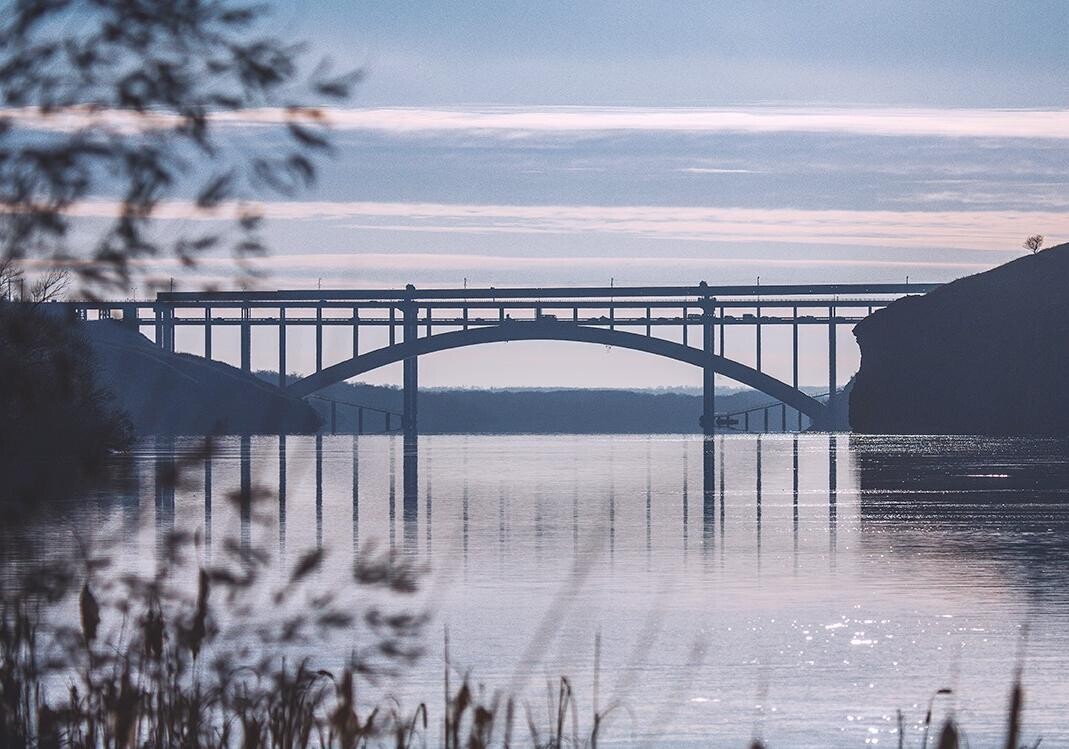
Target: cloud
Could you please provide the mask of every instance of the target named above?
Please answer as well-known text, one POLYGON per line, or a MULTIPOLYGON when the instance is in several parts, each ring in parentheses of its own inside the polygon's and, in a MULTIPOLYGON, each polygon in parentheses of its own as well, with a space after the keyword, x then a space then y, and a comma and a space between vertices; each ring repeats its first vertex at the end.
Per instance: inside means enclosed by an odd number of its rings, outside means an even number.
POLYGON ((700 167, 689 167, 685 168, 677 169, 678 172, 690 174, 763 174, 764 172, 750 169, 732 168, 700 167))
POLYGON ((929 261, 846 258, 817 258, 655 257, 613 256, 577 257, 546 256, 530 257, 509 257, 451 253, 353 253, 276 254, 261 262, 274 270, 305 270, 321 275, 325 267, 337 272, 357 271, 363 273, 379 271, 395 273, 433 271, 453 271, 457 269, 476 268, 484 272, 505 272, 535 270, 557 270, 566 266, 575 269, 625 268, 635 270, 659 271, 667 267, 696 268, 719 266, 741 266, 791 268, 827 267, 949 269, 977 270, 990 267, 990 263, 933 260, 929 261))
MULTIPOLYGON (((742 282, 758 273, 792 277, 796 272, 812 278, 848 281, 864 278, 912 275, 915 280, 939 280, 987 269, 993 264, 952 260, 905 260, 840 257, 829 258, 783 257, 647 257, 625 256, 567 257, 558 255, 530 257, 453 253, 403 252, 392 253, 355 251, 275 254, 252 263, 264 274, 254 288, 316 288, 321 282, 324 288, 370 288, 397 287, 412 281, 422 288, 455 287, 467 276, 477 285, 520 286, 526 285, 603 283, 612 276, 630 283, 681 283, 681 279, 718 278, 742 282), (561 277, 561 268, 567 268, 567 277, 561 277)), ((158 279, 177 278, 180 289, 209 286, 232 287, 235 280, 231 260, 220 257, 202 258, 194 269, 184 268, 173 258, 140 259, 134 264, 158 279)), ((47 266, 34 263, 30 269, 35 271, 47 266)))
POLYGON ((760 107, 744 108, 682 108, 674 109, 623 107, 594 108, 580 107, 559 107, 468 110, 391 108, 329 110, 328 117, 335 128, 346 130, 369 130, 393 133, 454 132, 511 134, 540 133, 680 132, 685 133, 829 133, 876 136, 928 136, 941 137, 1069 139, 1069 110, 869 108, 760 107))
MULTIPOLYGON (((976 210, 972 211, 862 210, 681 206, 655 206, 458 204, 419 202, 318 201, 279 201, 255 204, 267 218, 277 221, 336 221, 344 228, 376 231, 489 234, 536 234, 615 235, 661 240, 840 245, 873 247, 975 250, 1004 252, 1016 249, 1024 236, 1038 232, 1051 237, 1069 237, 1069 211, 976 210)), ((176 202, 161 203, 155 216, 162 219, 206 219, 193 203, 176 202)), ((72 207, 71 214, 83 217, 110 217, 116 215, 117 203, 95 200, 72 207)), ((237 206, 225 206, 213 218, 236 215, 237 206)))
MULTIPOLYGON (((596 107, 403 108, 324 108, 326 119, 336 130, 381 132, 395 135, 446 132, 513 137, 535 134, 581 135, 626 132, 655 133, 824 133, 848 135, 977 138, 1069 139, 1069 110, 932 108, 816 107, 693 108, 596 107)), ((71 130, 94 122, 121 129, 147 129, 173 126, 177 121, 173 115, 164 112, 141 115, 124 111, 91 112, 85 109, 68 109, 45 116, 33 109, 5 109, 0 114, 26 126, 41 129, 71 130)), ((241 127, 274 126, 290 121, 292 114, 281 108, 263 108, 213 114, 211 119, 218 124, 241 127)))

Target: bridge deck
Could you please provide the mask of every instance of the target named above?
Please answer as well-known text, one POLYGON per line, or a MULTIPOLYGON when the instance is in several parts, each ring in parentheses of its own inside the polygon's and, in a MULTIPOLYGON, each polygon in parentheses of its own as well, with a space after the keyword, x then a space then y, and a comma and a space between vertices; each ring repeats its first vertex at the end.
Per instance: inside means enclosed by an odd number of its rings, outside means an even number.
POLYGON ((267 301, 278 302, 297 302, 399 300, 421 301, 507 299, 537 300, 599 298, 625 300, 629 298, 668 297, 676 298, 809 296, 882 295, 898 297, 909 294, 927 293, 939 285, 930 283, 862 283, 858 284, 737 285, 591 287, 535 287, 489 288, 393 289, 239 291, 193 292, 162 292, 157 295, 159 301, 168 303, 193 302, 197 304, 232 301, 237 302, 267 301))

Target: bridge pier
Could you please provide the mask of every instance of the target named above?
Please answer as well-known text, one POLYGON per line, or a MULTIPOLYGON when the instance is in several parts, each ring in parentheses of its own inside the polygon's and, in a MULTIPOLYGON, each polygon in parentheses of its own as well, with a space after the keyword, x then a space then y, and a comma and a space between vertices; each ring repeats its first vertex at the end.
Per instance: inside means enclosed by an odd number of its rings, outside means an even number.
MULTIPOLYGON (((414 355, 403 358, 403 395, 402 428, 406 442, 414 439, 418 433, 418 357, 414 355)), ((418 335, 418 307, 412 302, 407 302, 403 308, 403 338, 406 345, 414 343, 418 335)))
POLYGON ((315 371, 318 372, 323 369, 323 310, 321 305, 316 310, 315 337, 315 371))
POLYGON ((125 327, 137 332, 139 331, 138 318, 138 311, 136 306, 132 305, 124 305, 122 308, 122 317, 121 324, 125 327))
POLYGON ((837 349, 836 332, 835 309, 833 306, 829 311, 829 385, 828 408, 829 414, 837 399, 837 372, 836 367, 837 361, 837 349))
POLYGON ((204 310, 204 359, 212 360, 212 312, 210 306, 206 306, 204 310))
POLYGON ((360 343, 359 338, 359 308, 353 306, 352 313, 352 358, 359 356, 360 343))
POLYGON ((161 305, 157 303, 155 311, 156 315, 156 343, 167 352, 174 352, 175 348, 174 333, 175 333, 174 318, 174 309, 168 305, 161 305))
POLYGON ((245 372, 251 372, 251 309, 247 306, 243 306, 241 310, 240 335, 240 358, 241 370, 245 372))
POLYGON ((759 305, 756 309, 755 344, 756 348, 755 355, 755 368, 758 372, 762 372, 762 338, 761 315, 761 308, 759 305))
MULTIPOLYGON (((793 386, 797 391, 799 388, 799 333, 798 308, 794 306, 793 311, 792 334, 792 371, 793 377, 792 382, 793 386)), ((802 411, 797 411, 797 431, 802 432, 802 411)))
POLYGON ((703 351, 705 355, 705 362, 703 368, 703 407, 700 422, 704 436, 712 436, 715 432, 715 394, 716 374, 713 366, 714 344, 714 307, 708 299, 703 299, 703 305, 702 326, 703 330, 703 351))
POLYGON ((286 313, 284 307, 280 307, 279 312, 278 347, 278 377, 279 387, 283 389, 288 385, 286 375, 287 369, 286 356, 287 352, 286 321, 286 313))

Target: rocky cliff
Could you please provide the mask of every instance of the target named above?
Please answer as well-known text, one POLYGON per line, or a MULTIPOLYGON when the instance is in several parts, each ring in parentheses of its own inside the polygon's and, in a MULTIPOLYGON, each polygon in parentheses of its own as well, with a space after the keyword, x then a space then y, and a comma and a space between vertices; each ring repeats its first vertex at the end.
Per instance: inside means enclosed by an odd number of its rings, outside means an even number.
POLYGON ((1009 262, 998 268, 949 283, 926 295, 904 298, 871 315, 853 329, 863 357, 850 400, 850 419, 853 430, 868 433, 1036 435, 1069 435, 1069 243, 1009 262))
POLYGON ((135 434, 305 433, 315 431, 320 423, 318 415, 303 401, 286 396, 274 386, 229 365, 189 355, 169 353, 151 343, 147 338, 112 321, 100 321, 84 324, 84 336, 94 355, 97 382, 113 392, 117 405, 127 414, 135 434))

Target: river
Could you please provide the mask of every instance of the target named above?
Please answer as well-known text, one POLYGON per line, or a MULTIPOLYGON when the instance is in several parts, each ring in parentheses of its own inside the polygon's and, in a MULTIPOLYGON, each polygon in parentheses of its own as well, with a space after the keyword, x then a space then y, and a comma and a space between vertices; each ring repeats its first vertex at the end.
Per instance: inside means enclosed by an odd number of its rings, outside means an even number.
POLYGON ((593 698, 595 640, 600 637, 599 704, 617 704, 604 730, 604 742, 624 746, 743 746, 754 734, 782 747, 897 745, 898 709, 903 713, 910 747, 918 744, 924 712, 937 688, 954 691, 937 699, 937 716, 954 709, 974 746, 996 745, 1004 729, 1009 692, 1019 652, 1025 669, 1025 737, 1053 746, 1068 743, 1069 664, 1069 449, 1064 441, 807 435, 649 436, 424 436, 408 460, 400 436, 359 436, 224 438, 209 463, 192 460, 178 489, 162 488, 155 479, 200 445, 197 439, 141 441, 121 480, 60 511, 31 530, 33 555, 65 554, 98 532, 112 532, 112 553, 129 564, 150 565, 160 555, 161 533, 174 527, 207 537, 204 559, 219 553, 228 537, 268 551, 281 571, 305 550, 321 544, 330 554, 318 580, 339 586, 357 550, 372 542, 427 567, 421 591, 410 603, 431 612, 423 659, 377 687, 410 703, 441 701, 444 631, 448 628, 452 665, 489 689, 510 688, 544 711, 546 679, 569 676, 585 711, 593 698), (268 497, 248 509, 226 499, 245 482, 265 486, 268 497))

